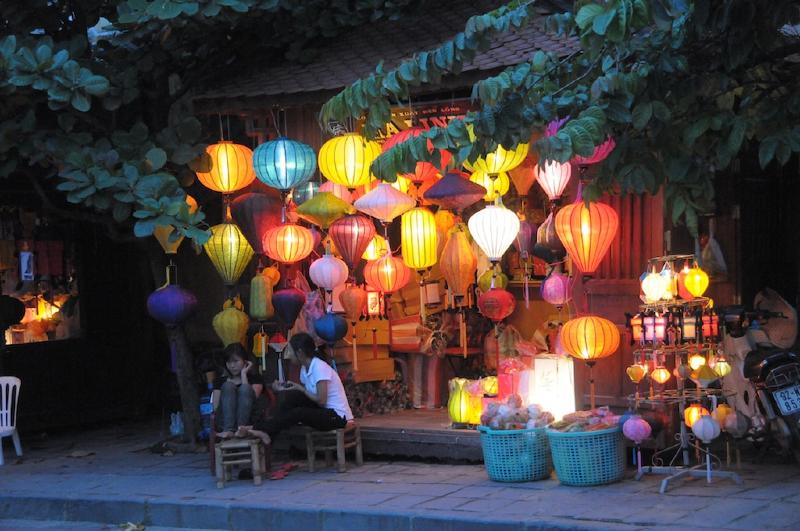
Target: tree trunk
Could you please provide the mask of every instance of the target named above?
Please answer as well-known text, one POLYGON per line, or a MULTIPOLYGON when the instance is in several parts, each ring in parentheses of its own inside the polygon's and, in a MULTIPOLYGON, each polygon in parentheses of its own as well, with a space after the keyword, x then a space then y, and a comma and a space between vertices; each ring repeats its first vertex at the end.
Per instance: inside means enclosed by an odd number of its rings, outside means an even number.
POLYGON ((182 326, 167 326, 167 334, 171 352, 175 352, 176 362, 176 373, 183 411, 184 427, 184 441, 195 444, 201 427, 199 408, 199 397, 194 372, 194 362, 192 353, 182 326))

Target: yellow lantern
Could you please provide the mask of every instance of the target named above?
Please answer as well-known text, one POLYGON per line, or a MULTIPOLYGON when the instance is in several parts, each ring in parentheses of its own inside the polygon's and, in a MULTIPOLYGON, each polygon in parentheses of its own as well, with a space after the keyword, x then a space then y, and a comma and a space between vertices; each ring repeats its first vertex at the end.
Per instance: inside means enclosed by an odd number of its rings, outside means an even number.
POLYGON ((695 422, 705 415, 709 415, 709 411, 699 403, 692 404, 684 410, 684 420, 685 424, 691 428, 695 422))
MULTIPOLYGON (((180 236, 172 241, 170 240, 170 236, 175 229, 171 226, 157 226, 154 230, 154 235, 167 256, 177 254, 177 251, 182 242, 184 237, 180 236)), ((187 195, 185 199, 190 214, 194 214, 198 209, 198 202, 192 197, 187 195)))
POLYGON ((269 336, 263 331, 256 332, 253 337, 253 345, 252 352, 255 357, 262 359, 262 364, 264 358, 268 352, 269 344, 269 336))
POLYGON ((658 383, 663 385, 665 383, 670 379, 671 375, 669 370, 662 366, 660 366, 653 370, 651 374, 651 378, 658 383))
POLYGON ((223 141, 206 147, 206 154, 203 158, 203 167, 196 174, 201 183, 209 189, 225 194, 229 194, 245 187, 252 183, 256 177, 252 161, 252 150, 245 146, 228 141, 223 141))
POLYGON ((718 404, 714 410, 711 415, 721 426, 725 427, 725 419, 730 415, 734 413, 733 408, 726 404, 718 404))
POLYGON ((688 358, 688 363, 692 370, 698 370, 702 366, 706 364, 706 358, 699 353, 695 353, 688 358))
POLYGON ((254 255, 254 251, 239 228, 234 223, 222 223, 211 228, 211 238, 202 246, 227 286, 236 283, 247 265, 254 255))
POLYGON ((452 422, 462 424, 479 424, 482 407, 482 402, 480 396, 472 395, 465 387, 473 382, 463 378, 455 378, 448 381, 448 386, 450 394, 448 402, 448 410, 449 416, 452 422))
MULTIPOLYGON (((518 144, 514 149, 508 150, 500 145, 492 152, 478 158, 474 163, 464 162, 464 166, 469 170, 473 172, 478 171, 491 175, 497 175, 502 172, 506 172, 520 165, 526 159, 529 149, 529 144, 518 144)), ((471 142, 476 138, 472 127, 468 125, 467 127, 471 142)))
POLYGON ((499 384, 497 376, 487 376, 481 379, 482 390, 485 395, 494 396, 498 394, 498 384, 499 384))
POLYGON ((721 378, 723 378, 731 373, 732 369, 731 365, 724 356, 718 356, 715 361, 713 368, 715 374, 721 378))
POLYGON ((386 239, 380 235, 376 234, 370 242, 362 256, 363 260, 376 260, 382 257, 383 255, 388 253, 388 245, 386 239))
POLYGON ((684 276, 684 287, 695 297, 701 297, 705 292, 709 284, 709 276, 695 263, 692 269, 684 276))
POLYGON ((647 373, 647 368, 640 364, 634 364, 626 368, 626 373, 631 381, 635 384, 638 384, 644 377, 647 373))
POLYGON ((433 266, 437 261, 437 248, 438 242, 435 219, 433 213, 423 207, 418 207, 401 214, 401 244, 403 261, 412 269, 421 271, 433 266))
POLYGON ((507 173, 502 172, 493 178, 489 175, 480 171, 475 171, 470 178, 471 181, 484 187, 488 192, 482 197, 485 201, 490 202, 494 201, 496 197, 505 195, 508 191, 510 187, 510 181, 507 173))
POLYGON ((610 356, 616 352, 620 343, 620 335, 617 326, 609 320, 595 316, 586 316, 572 319, 564 324, 559 335, 562 346, 568 353, 574 357, 585 361, 589 368, 590 398, 591 408, 595 409, 595 388, 592 370, 596 360, 610 356))
POLYGON ((395 182, 390 184, 391 186, 402 193, 407 194, 409 191, 413 183, 410 179, 401 175, 397 175, 397 178, 395 182))
POLYGON ((246 345, 246 334, 249 323, 249 317, 242 310, 242 304, 238 296, 236 298, 227 300, 223 305, 223 310, 214 316, 212 323, 213 328, 225 347, 236 342, 246 345))
POLYGON ((691 373, 690 378, 702 388, 706 388, 710 384, 718 379, 718 376, 712 368, 707 364, 703 364, 696 370, 691 373))
POLYGON ((318 157, 318 165, 323 175, 331 181, 346 187, 351 190, 370 183, 371 177, 370 167, 372 163, 381 153, 381 146, 375 142, 367 140, 357 133, 348 133, 330 139, 321 147, 318 157))

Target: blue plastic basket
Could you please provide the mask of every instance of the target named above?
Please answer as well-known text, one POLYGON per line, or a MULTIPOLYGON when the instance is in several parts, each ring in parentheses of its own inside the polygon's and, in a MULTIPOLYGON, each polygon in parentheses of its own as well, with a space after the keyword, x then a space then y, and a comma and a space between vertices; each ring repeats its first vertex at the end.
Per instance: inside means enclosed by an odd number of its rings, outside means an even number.
POLYGON ((545 428, 538 428, 515 430, 494 430, 481 425, 478 429, 480 434, 485 466, 489 477, 492 481, 511 482, 530 481, 544 479, 550 476, 551 462, 547 433, 545 428))
POLYGON ((625 455, 621 429, 617 426, 609 429, 585 432, 562 432, 554 430, 546 430, 550 444, 554 467, 559 480, 562 484, 574 486, 586 486, 607 484, 621 480, 625 470, 625 455))

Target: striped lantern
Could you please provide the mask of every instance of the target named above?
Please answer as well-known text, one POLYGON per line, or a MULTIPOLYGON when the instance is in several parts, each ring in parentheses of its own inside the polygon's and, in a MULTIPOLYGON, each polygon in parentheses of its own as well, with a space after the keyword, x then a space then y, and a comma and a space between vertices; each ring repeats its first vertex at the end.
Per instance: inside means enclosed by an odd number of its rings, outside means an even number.
POLYGON ((437 246, 438 242, 435 218, 432 212, 426 208, 418 207, 404 213, 401 218, 401 244, 403 260, 410 268, 421 272, 437 263, 437 246))
POLYGON ((363 215, 356 214, 344 216, 332 223, 329 229, 329 234, 333 241, 338 251, 347 265, 354 270, 360 261, 362 256, 376 232, 373 222, 369 217, 363 215))
POLYGON ((466 296, 473 281, 477 270, 477 259, 468 238, 467 227, 462 223, 458 223, 450 230, 442 251, 440 262, 440 269, 455 300, 463 300, 466 296))
POLYGON ((364 276, 366 284, 376 290, 386 294, 390 294, 402 288, 409 282, 411 275, 411 271, 401 259, 387 254, 383 257, 377 260, 367 262, 364 268, 364 276))
POLYGON ((484 201, 488 202, 492 202, 499 196, 503 196, 509 191, 510 185, 510 181, 507 173, 501 172, 495 176, 491 176, 481 171, 476 171, 470 176, 470 180, 486 189, 486 193, 483 197, 484 201))
POLYGON ((222 223, 211 228, 211 238, 202 246, 225 283, 230 286, 235 284, 254 255, 254 251, 241 231, 234 223, 222 223))
POLYGON ((295 224, 287 223, 268 230, 265 234, 263 240, 263 246, 266 255, 279 262, 288 264, 295 263, 304 259, 311 253, 314 243, 314 239, 310 230, 306 228, 295 224))
POLYGON ((313 174, 316 168, 316 159, 314 151, 309 145, 283 137, 267 142, 257 146, 253 153, 253 164, 256 175, 261 182, 282 192, 286 192, 307 182, 313 174))
POLYGON ((603 203, 593 202, 586 206, 582 200, 564 207, 555 214, 555 226, 556 232, 576 267, 585 274, 590 274, 596 271, 611 245, 619 225, 619 216, 613 208, 603 203))
POLYGON ((380 155, 381 147, 375 142, 367 140, 357 133, 348 133, 329 139, 322 147, 319 152, 318 159, 319 167, 322 174, 331 181, 352 190, 359 186, 367 185, 371 179, 370 165, 380 155))
POLYGON ((370 242, 362 255, 362 259, 367 260, 377 260, 389 252, 389 249, 387 241, 383 236, 376 234, 370 242))
POLYGON ((281 223, 281 208, 283 204, 277 193, 271 195, 264 193, 245 193, 234 198, 230 205, 231 216, 257 254, 261 255, 265 254, 263 247, 263 237, 269 228, 281 223))
POLYGON ((569 182, 571 175, 571 165, 568 163, 561 163, 554 161, 549 161, 540 166, 537 164, 534 168, 534 172, 537 181, 545 193, 551 201, 555 201, 560 198, 569 182))
POLYGON ((414 207, 416 202, 411 197, 388 184, 382 183, 369 192, 357 199, 353 206, 359 211, 376 218, 384 223, 390 223, 393 219, 414 207))
POLYGON ((340 259, 335 257, 328 251, 324 256, 314 261, 309 268, 309 276, 315 285, 328 291, 332 291, 337 287, 343 284, 347 279, 349 272, 347 265, 340 259))
POLYGON ((248 147, 228 141, 223 141, 208 146, 201 162, 202 166, 196 173, 198 178, 202 184, 213 191, 229 194, 245 187, 252 183, 256 177, 253 167, 253 153, 248 147))
POLYGON ((355 211, 351 205, 330 192, 321 191, 310 199, 298 206, 296 212, 299 217, 326 230, 331 223, 345 215, 355 211))
POLYGON ((362 316, 367 304, 368 295, 366 290, 356 285, 351 285, 344 289, 339 296, 339 300, 345 311, 345 315, 352 325, 352 345, 353 369, 358 370, 357 344, 356 323, 362 316))
POLYGON ((516 214, 504 206, 499 201, 492 205, 489 205, 471 216, 468 222, 469 230, 477 244, 492 262, 498 262, 517 236, 520 226, 520 220, 516 214))
MULTIPOLYGON (((478 171, 491 175, 496 175, 502 172, 506 172, 520 165, 524 161, 528 154, 529 148, 529 144, 525 143, 520 143, 512 149, 507 149, 498 144, 494 151, 480 157, 473 163, 464 160, 464 167, 473 172, 478 171)), ((471 126, 467 126, 471 142, 475 140, 475 135, 471 126)))
POLYGON ((590 389, 591 409, 595 408, 594 380, 592 376, 592 369, 597 360, 610 356, 616 352, 620 343, 620 334, 616 324, 606 319, 595 316, 585 316, 572 319, 566 322, 561 329, 559 337, 563 349, 575 358, 585 361, 590 369, 590 389))

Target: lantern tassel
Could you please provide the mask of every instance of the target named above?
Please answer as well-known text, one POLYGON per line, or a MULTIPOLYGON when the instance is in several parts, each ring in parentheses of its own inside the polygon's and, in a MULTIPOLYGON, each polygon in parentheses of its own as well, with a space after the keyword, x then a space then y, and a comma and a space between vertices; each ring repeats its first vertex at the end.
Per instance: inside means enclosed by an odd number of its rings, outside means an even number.
POLYGON ((373 359, 377 359, 378 356, 377 351, 377 328, 373 327, 372 330, 372 349, 373 359))
POLYGON ((262 353, 261 359, 262 371, 266 371, 266 355, 267 351, 266 346, 266 335, 262 326, 260 330, 260 341, 261 355, 262 353))
POLYGON ((352 321, 353 328, 352 339, 352 348, 353 366, 354 372, 358 370, 357 344, 356 326, 356 322, 352 321))
POLYGON ((420 273, 419 290, 420 317, 423 325, 424 325, 427 316, 426 314, 425 299, 426 301, 425 292, 424 278, 422 273, 420 273))
POLYGON ((529 283, 528 266, 527 259, 525 263, 524 279, 523 284, 524 282, 525 298, 525 303, 526 309, 529 309, 529 283))
POLYGON ((462 346, 463 357, 467 359, 467 348, 466 331, 466 327, 465 318, 463 310, 459 314, 459 339, 462 346))

